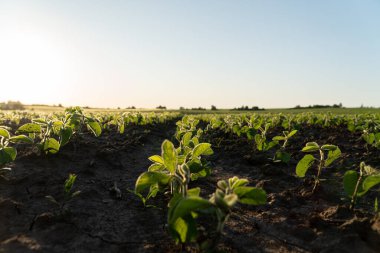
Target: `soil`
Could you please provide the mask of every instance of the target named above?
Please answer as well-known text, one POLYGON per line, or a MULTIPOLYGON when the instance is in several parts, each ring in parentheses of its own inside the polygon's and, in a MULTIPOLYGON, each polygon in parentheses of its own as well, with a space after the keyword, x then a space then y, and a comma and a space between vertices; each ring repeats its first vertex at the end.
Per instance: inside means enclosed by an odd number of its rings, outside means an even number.
MULTIPOLYGON (((174 244, 166 230, 166 197, 159 197, 151 201, 158 208, 145 208, 137 196, 127 191, 133 189, 136 178, 150 166, 149 156, 160 153, 161 142, 165 139, 173 139, 175 128, 175 120, 163 124, 144 126, 128 126, 123 136, 115 130, 107 131, 97 138, 88 133, 76 137, 55 155, 47 156, 38 156, 28 147, 20 145, 18 149, 19 153, 15 162, 9 165, 13 169, 0 178, 0 252, 188 252, 195 252, 194 246, 183 247, 174 244), (54 205, 44 197, 52 194, 58 201, 63 199, 63 184, 69 173, 78 174, 74 187, 82 193, 67 204, 68 211, 60 214, 54 205), (121 199, 110 191, 115 182, 121 191, 121 199)), ((191 186, 201 186, 204 198, 212 193, 218 180, 236 176, 249 179, 251 185, 265 188, 268 195, 268 204, 261 206, 238 205, 228 221, 218 247, 218 252, 380 252, 380 219, 373 214, 373 202, 379 192, 373 189, 367 196, 360 199, 354 212, 348 209, 349 200, 343 195, 342 176, 345 170, 357 168, 361 160, 373 166, 380 165, 380 152, 374 149, 367 152, 359 134, 352 134, 344 129, 309 127, 305 126, 290 140, 287 149, 293 156, 289 164, 275 163, 270 160, 274 151, 263 153, 256 150, 253 141, 217 130, 205 133, 204 140, 212 143, 214 154, 208 158, 214 170, 210 177, 193 182, 191 186), (323 172, 321 185, 315 193, 311 194, 313 184, 312 175, 316 170, 309 171, 305 179, 296 178, 294 171, 298 160, 304 155, 299 151, 307 141, 315 141, 321 144, 329 143, 338 145, 342 151, 342 157, 323 172)), ((279 128, 269 133, 270 137, 281 133, 279 128)))

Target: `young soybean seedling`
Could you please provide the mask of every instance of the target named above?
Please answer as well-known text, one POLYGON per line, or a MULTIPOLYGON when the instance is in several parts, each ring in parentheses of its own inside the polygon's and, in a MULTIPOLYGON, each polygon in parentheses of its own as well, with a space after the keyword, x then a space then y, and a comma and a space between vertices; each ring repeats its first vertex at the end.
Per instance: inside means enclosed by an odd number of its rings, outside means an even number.
POLYGON ((0 166, 2 166, 15 160, 16 156, 17 156, 17 152, 16 148, 9 146, 10 143, 25 143, 30 144, 34 143, 32 139, 24 135, 20 135, 12 136, 8 130, 9 128, 5 126, 0 126, 0 166))
POLYGON ((301 178, 305 177, 307 170, 313 165, 315 161, 319 161, 317 174, 315 180, 314 186, 312 190, 313 194, 320 182, 320 175, 323 169, 327 167, 341 155, 341 152, 338 146, 328 144, 320 146, 315 142, 308 142, 305 146, 301 151, 303 152, 314 153, 319 152, 319 159, 314 156, 310 154, 305 155, 298 163, 296 167, 296 175, 301 178), (327 151, 327 159, 325 153, 327 151))
POLYGON ((360 165, 359 174, 354 170, 350 170, 346 171, 343 179, 344 189, 347 195, 351 197, 350 210, 353 210, 356 202, 357 197, 360 197, 366 194, 371 188, 380 183, 380 171, 368 165, 361 161, 360 165))
POLYGON ((271 125, 270 123, 266 123, 264 127, 259 127, 259 129, 261 133, 254 136, 254 139, 256 144, 257 150, 262 151, 267 151, 277 145, 277 141, 267 141, 267 137, 266 135, 271 125))
POLYGON ((222 180, 218 181, 216 190, 210 199, 205 199, 199 196, 200 192, 200 188, 194 188, 189 190, 189 194, 185 197, 178 194, 174 196, 169 203, 168 218, 168 223, 169 231, 177 243, 200 242, 198 232, 202 231, 198 222, 198 218, 202 217, 214 218, 216 225, 215 229, 207 232, 207 236, 214 235, 216 236, 203 241, 199 246, 202 252, 212 252, 222 233, 223 228, 231 213, 234 206, 239 202, 243 204, 254 205, 261 205, 266 204, 267 199, 265 190, 259 188, 247 186, 249 180, 237 178, 236 176, 227 180, 222 180))
POLYGON ((281 162, 288 163, 291 157, 289 153, 285 151, 288 141, 291 137, 297 133, 297 130, 292 130, 291 132, 285 131, 283 131, 283 136, 274 136, 272 140, 277 142, 282 141, 283 141, 283 143, 279 150, 277 150, 273 159, 274 162, 281 162))
POLYGON ((58 211, 59 215, 63 215, 65 213, 66 209, 66 205, 76 196, 80 194, 80 191, 74 191, 73 193, 73 186, 75 182, 77 176, 74 174, 69 174, 69 176, 66 180, 64 184, 63 190, 64 196, 62 201, 57 201, 53 196, 49 195, 46 196, 46 197, 49 201, 53 203, 58 207, 58 211))

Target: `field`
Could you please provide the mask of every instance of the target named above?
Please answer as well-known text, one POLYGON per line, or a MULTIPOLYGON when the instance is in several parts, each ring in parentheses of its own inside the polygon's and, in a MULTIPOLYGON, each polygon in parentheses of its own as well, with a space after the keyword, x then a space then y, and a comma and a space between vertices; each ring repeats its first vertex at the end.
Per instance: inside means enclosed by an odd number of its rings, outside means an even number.
POLYGON ((111 111, 75 108, 55 110, 46 109, 41 112, 33 107, 33 111, 0 112, 0 225, 0 252, 380 252, 380 218, 377 202, 379 196, 380 170, 380 111, 376 109, 267 110, 258 112, 243 112, 219 110, 215 112, 173 111, 111 111))

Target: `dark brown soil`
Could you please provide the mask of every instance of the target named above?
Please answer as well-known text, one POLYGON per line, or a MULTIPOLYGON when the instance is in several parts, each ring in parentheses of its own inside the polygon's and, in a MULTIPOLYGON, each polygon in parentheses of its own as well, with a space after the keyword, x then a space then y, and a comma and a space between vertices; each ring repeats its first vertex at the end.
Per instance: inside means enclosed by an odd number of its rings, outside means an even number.
MULTIPOLYGON (((147 158, 151 155, 160 153, 160 147, 163 139, 172 139, 175 129, 175 121, 153 126, 130 126, 122 136, 112 130, 97 138, 87 134, 77 137, 53 156, 38 156, 26 147, 20 146, 16 162, 10 165, 13 171, 0 178, 0 252, 181 252, 181 248, 173 243, 166 231, 166 206, 162 197, 151 201, 159 208, 144 208, 140 200, 126 189, 132 189, 139 174, 146 170, 150 163, 147 158), (46 199, 47 194, 62 200, 62 186, 69 173, 74 173, 78 175, 74 188, 82 193, 68 204, 69 212, 62 215, 57 215, 55 206, 46 199), (115 181, 122 192, 121 200, 111 194, 110 189, 115 181)), ((328 129, 303 127, 290 142, 288 150, 293 156, 288 165, 273 163, 269 158, 273 157, 273 151, 261 153, 254 149, 253 141, 215 130, 205 134, 204 139, 212 143, 215 154, 209 158, 214 168, 211 177, 194 182, 192 186, 201 186, 204 197, 213 192, 217 181, 235 175, 248 178, 252 185, 263 187, 268 192, 268 205, 256 207, 239 205, 227 223, 218 250, 224 252, 380 252, 380 219, 376 219, 372 213, 374 198, 379 195, 376 189, 360 200, 355 213, 348 210, 348 201, 343 194, 342 177, 345 170, 356 168, 361 160, 375 166, 380 164, 380 151, 372 150, 367 154, 359 134, 352 134, 342 129, 328 129), (328 143, 339 145, 344 156, 321 174, 325 180, 315 194, 310 194, 313 183, 311 176, 316 170, 309 171, 306 179, 296 178, 294 172, 297 161, 304 155, 299 151, 307 141, 316 141, 321 144, 328 143)), ((193 251, 193 248, 182 248, 183 251, 193 251)))

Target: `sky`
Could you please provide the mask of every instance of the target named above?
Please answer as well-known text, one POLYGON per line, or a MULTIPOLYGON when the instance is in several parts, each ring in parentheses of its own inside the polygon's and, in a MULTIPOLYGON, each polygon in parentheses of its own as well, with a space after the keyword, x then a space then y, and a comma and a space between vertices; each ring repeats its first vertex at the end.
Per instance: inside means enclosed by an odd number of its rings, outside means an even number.
POLYGON ((328 104, 342 103, 345 107, 380 106, 380 0, 325 0, 315 1, 293 0, 242 0, 238 1, 212 0, 196 0, 192 1, 176 0, 124 0, 103 1, 95 0, 69 0, 65 1, 47 0, 0 0, 0 101, 18 100, 26 104, 61 104, 65 106, 122 107, 153 108, 161 104, 169 108, 188 107, 204 107, 231 108, 243 105, 271 108, 293 107, 297 105, 328 104))

